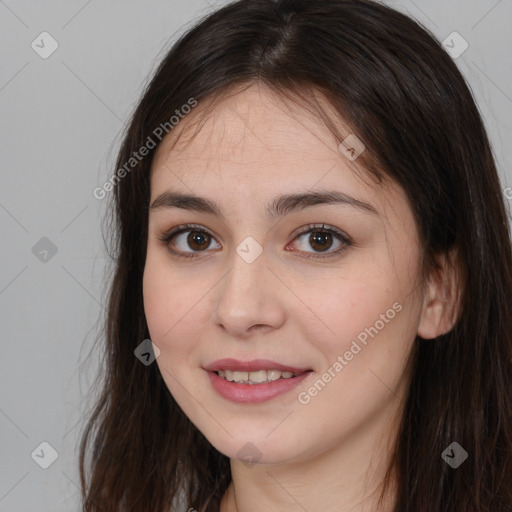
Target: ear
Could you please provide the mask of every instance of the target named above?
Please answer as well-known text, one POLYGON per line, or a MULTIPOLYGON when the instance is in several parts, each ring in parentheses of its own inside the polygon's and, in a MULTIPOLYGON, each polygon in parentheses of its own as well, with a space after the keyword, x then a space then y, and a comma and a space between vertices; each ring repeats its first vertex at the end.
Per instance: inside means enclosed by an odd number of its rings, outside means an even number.
POLYGON ((418 328, 418 336, 424 339, 432 339, 445 334, 450 331, 456 322, 460 311, 461 285, 459 268, 455 252, 451 251, 450 253, 436 256, 437 267, 432 270, 426 286, 422 311, 418 328))

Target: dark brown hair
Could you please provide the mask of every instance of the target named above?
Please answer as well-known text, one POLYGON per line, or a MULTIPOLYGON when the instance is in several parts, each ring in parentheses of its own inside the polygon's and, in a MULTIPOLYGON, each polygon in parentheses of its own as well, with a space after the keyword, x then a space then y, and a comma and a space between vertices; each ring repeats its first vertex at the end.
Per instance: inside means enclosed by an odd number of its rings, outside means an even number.
MULTIPOLYGON (((314 92, 321 93, 367 149, 360 158, 368 172, 378 180, 388 177, 404 188, 416 220, 428 270, 435 270, 434 256, 453 251, 461 278, 461 311, 453 330, 433 340, 416 339, 412 356, 412 378, 390 467, 397 475, 396 512, 500 512, 512 510, 512 253, 507 212, 488 138, 468 85, 440 43, 417 22, 386 6, 367 0, 238 0, 217 10, 191 28, 172 46, 148 84, 125 133, 116 164, 119 170, 159 127, 193 97, 201 110, 207 99, 219 100, 232 89, 259 81, 282 95, 295 95, 306 106, 314 92), (441 452, 455 440, 468 452, 468 460, 454 470, 441 457, 441 452)), ((215 449, 186 417, 170 394, 156 364, 145 366, 134 356, 134 350, 149 334, 143 310, 142 279, 145 261, 150 190, 148 177, 155 147, 114 185, 112 236, 115 270, 110 286, 108 312, 105 323, 104 366, 101 370, 102 392, 81 436, 80 469, 84 511, 163 512, 176 505, 182 492, 186 507, 215 512, 231 478, 229 459, 215 449)), ((326 116, 320 114, 340 143, 343 138, 326 116)))

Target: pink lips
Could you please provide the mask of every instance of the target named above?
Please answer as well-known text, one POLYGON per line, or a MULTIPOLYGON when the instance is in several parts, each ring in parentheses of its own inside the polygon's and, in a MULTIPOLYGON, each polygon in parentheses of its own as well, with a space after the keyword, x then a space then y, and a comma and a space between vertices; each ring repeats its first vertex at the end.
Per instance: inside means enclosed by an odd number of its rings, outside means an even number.
POLYGON ((217 360, 210 364, 204 367, 205 370, 214 372, 220 370, 245 371, 272 370, 272 369, 284 372, 288 371, 292 373, 299 374, 308 371, 310 368, 300 368, 283 365, 267 359, 256 359, 249 361, 241 361, 229 358, 226 358, 217 360))
POLYGON ((293 367, 280 364, 273 361, 263 359, 259 359, 248 361, 240 361, 228 358, 218 360, 204 367, 207 372, 211 384, 213 388, 220 396, 231 401, 239 403, 260 403, 269 400, 290 390, 297 386, 311 373, 311 369, 293 367), (286 378, 282 378, 271 382, 256 384, 242 384, 229 381, 217 375, 216 371, 221 370, 243 371, 272 370, 272 369, 296 374, 296 377, 286 378))

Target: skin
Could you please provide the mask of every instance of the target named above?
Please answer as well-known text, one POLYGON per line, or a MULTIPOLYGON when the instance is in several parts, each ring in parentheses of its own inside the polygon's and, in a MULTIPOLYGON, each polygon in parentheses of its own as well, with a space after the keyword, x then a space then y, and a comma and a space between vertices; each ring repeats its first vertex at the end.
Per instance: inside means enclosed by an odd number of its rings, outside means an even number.
MULTIPOLYGON (((152 341, 161 350, 157 363, 168 388, 184 412, 215 448, 231 459, 232 481, 221 503, 221 511, 308 510, 367 512, 375 506, 408 386, 407 359, 417 334, 428 340, 452 328, 453 308, 446 286, 454 283, 447 271, 419 287, 420 247, 412 211, 402 188, 391 182, 384 186, 359 178, 354 171, 356 164, 341 154, 332 135, 316 116, 279 97, 259 83, 220 102, 194 137, 182 137, 174 147, 176 134, 191 127, 200 112, 201 104, 160 144, 152 164, 150 205, 164 191, 191 193, 216 201, 221 207, 224 217, 175 208, 150 209, 147 255, 143 284, 145 312, 152 341), (264 358, 296 367, 308 367, 314 371, 296 389, 257 405, 233 403, 216 394, 202 366, 224 357, 246 360, 264 358), (270 221, 265 214, 266 204, 281 194, 308 192, 315 190, 337 190, 372 205, 376 215, 349 205, 319 204, 270 221), (307 405, 299 402, 298 395, 312 386, 349 348, 359 334, 374 324, 397 302, 402 308, 307 405), (310 224, 338 228, 353 241, 341 254, 333 255, 342 244, 334 236, 325 242, 326 252, 310 241, 311 231, 296 236, 297 229, 310 224), (210 235, 201 251, 187 243, 188 231, 167 244, 158 239, 164 232, 185 223, 200 224, 210 235), (248 235, 254 238, 264 250, 254 262, 248 264, 235 250, 248 235), (249 442, 257 448, 258 464, 245 464, 238 452, 249 442), (180 257, 169 252, 169 247, 196 258, 180 257)), ((392 492, 379 511, 392 510, 392 492)))

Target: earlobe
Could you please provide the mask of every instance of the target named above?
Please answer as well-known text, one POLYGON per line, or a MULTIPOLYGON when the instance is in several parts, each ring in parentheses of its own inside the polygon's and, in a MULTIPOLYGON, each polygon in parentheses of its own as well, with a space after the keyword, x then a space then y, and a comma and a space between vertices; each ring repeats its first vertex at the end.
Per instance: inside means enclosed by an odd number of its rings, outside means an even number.
POLYGON ((452 250, 448 255, 444 254, 436 257, 437 267, 431 271, 425 291, 421 315, 417 335, 424 339, 432 339, 447 333, 451 330, 456 322, 460 312, 461 287, 460 272, 460 268, 455 254, 452 250))

